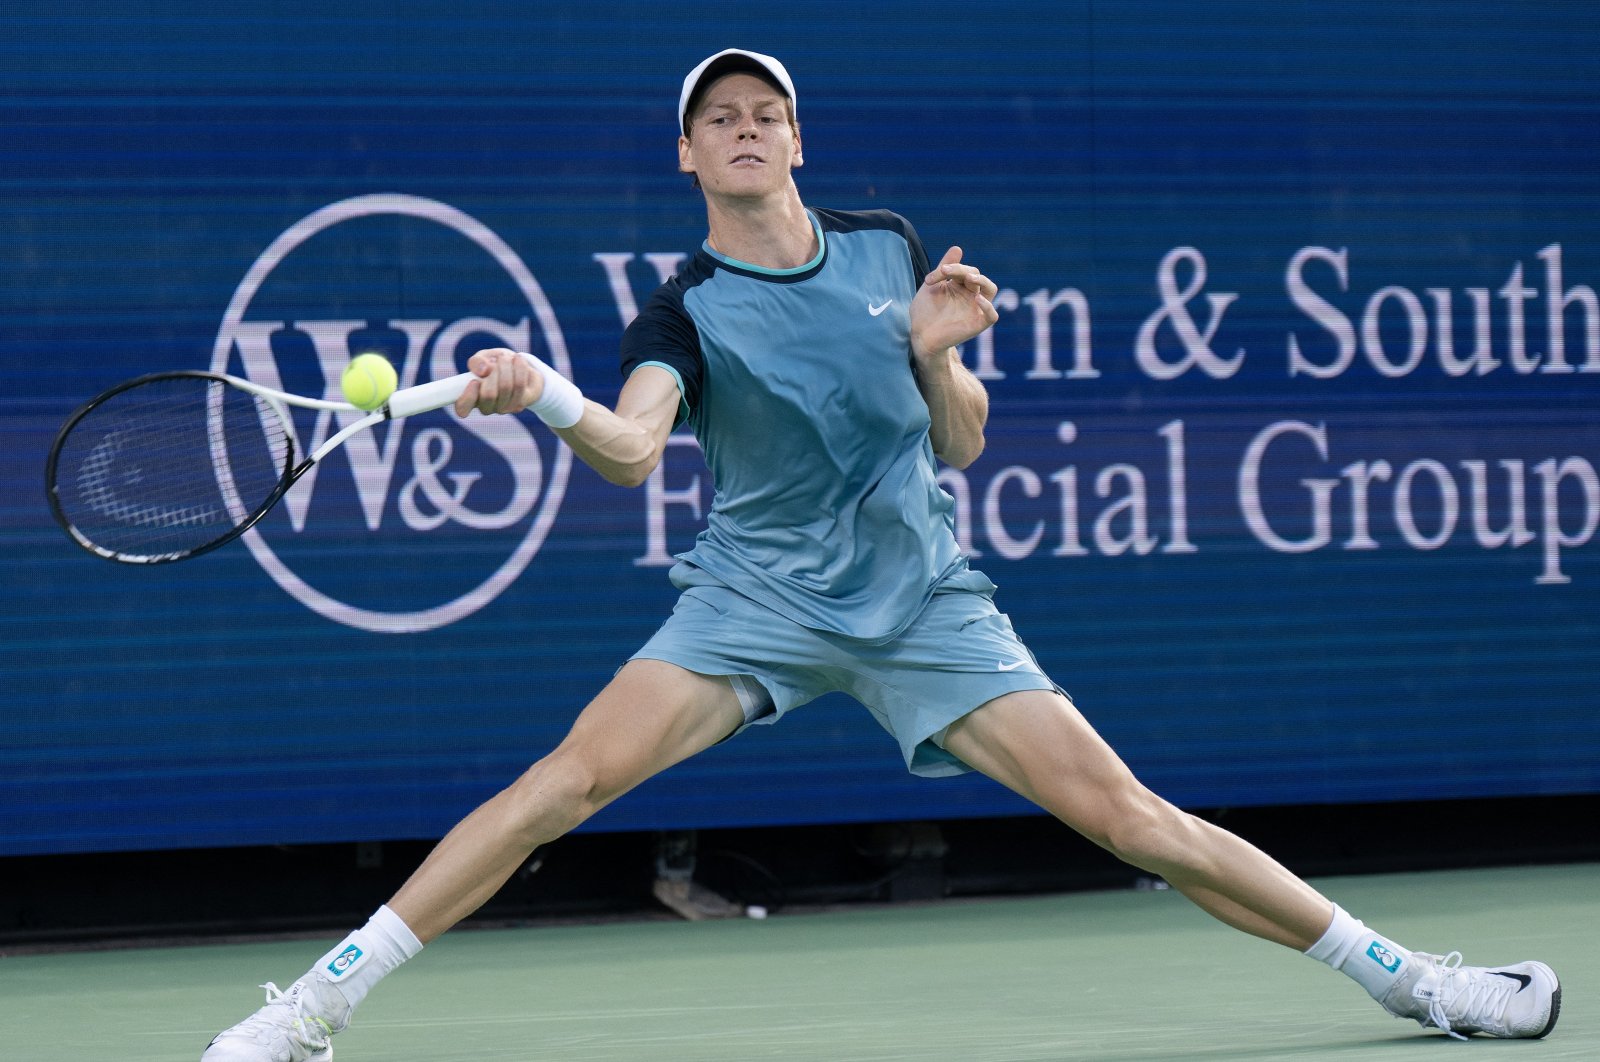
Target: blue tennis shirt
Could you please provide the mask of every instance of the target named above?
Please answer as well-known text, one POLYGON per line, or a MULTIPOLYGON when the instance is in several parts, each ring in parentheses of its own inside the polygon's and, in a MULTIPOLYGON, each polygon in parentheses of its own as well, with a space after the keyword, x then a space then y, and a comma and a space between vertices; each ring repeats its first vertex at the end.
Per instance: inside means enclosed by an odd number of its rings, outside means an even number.
POLYGON ((913 373, 909 333, 910 304, 930 266, 926 252, 909 222, 887 211, 849 212, 812 209, 820 250, 813 260, 793 270, 770 270, 727 258, 706 246, 654 293, 622 338, 622 373, 652 364, 673 373, 680 386, 679 422, 687 421, 701 444, 716 492, 705 529, 669 575, 678 587, 722 583, 808 627, 877 642, 903 631, 940 586, 993 590, 987 579, 967 569, 954 536, 951 499, 937 484, 928 410, 913 373))

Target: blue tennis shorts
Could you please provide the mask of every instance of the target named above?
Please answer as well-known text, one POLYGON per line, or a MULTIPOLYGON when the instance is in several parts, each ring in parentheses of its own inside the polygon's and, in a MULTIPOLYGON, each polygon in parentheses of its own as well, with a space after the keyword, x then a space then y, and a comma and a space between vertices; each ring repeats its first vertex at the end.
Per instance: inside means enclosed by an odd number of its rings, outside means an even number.
POLYGON ((910 772, 927 777, 955 775, 971 769, 940 747, 947 727, 991 699, 1020 690, 1058 690, 1014 632, 1008 617, 997 610, 989 594, 966 590, 937 592, 911 626, 897 638, 880 645, 805 627, 723 585, 698 585, 683 591, 671 617, 632 658, 662 660, 701 674, 728 676, 744 708, 745 726, 776 723, 785 713, 829 692, 843 692, 860 701, 896 740, 910 772))

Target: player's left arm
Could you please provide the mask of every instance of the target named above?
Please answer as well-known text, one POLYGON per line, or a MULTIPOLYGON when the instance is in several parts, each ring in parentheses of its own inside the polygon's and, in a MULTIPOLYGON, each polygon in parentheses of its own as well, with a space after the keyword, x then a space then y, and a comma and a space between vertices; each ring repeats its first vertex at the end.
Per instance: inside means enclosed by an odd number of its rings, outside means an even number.
POLYGON ((962 363, 955 348, 990 327, 999 316, 992 303, 998 287, 975 267, 962 263, 962 248, 952 246, 924 280, 913 301, 910 312, 911 345, 918 386, 928 406, 930 417, 930 438, 936 457, 957 468, 966 468, 983 450, 988 401, 985 387, 962 363))

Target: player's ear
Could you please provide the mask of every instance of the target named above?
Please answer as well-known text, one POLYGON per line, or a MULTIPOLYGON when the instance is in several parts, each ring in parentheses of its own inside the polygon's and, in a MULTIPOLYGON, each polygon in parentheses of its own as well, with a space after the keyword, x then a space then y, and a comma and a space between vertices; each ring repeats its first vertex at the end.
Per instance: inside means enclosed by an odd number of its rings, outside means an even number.
POLYGON ((687 136, 680 135, 678 142, 679 166, 679 171, 683 173, 694 173, 695 171, 690 154, 691 144, 687 136))
POLYGON ((791 168, 800 168, 804 163, 803 158, 802 143, 798 123, 792 127, 794 146, 794 152, 791 164, 791 168))

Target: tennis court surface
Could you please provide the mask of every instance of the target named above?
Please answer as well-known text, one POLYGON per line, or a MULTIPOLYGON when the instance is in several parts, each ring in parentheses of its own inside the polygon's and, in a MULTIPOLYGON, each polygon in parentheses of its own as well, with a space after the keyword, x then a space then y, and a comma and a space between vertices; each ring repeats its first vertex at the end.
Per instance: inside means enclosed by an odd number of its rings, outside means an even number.
MULTIPOLYGON (((763 921, 688 923, 661 921, 470 930, 448 935, 382 984, 335 1043, 337 1062, 508 1062, 512 1060, 817 1060, 1217 1060, 1330 1059, 1598 1059, 1600 1046, 1594 1003, 1600 990, 1600 864, 1320 879, 1316 884, 1358 916, 1412 948, 1463 952, 1468 963, 1491 965, 1538 957, 1555 967, 1565 987, 1561 1023, 1546 1041, 1455 1041, 1383 1015, 1356 985, 1318 964, 1223 928, 1171 891, 1125 891, 785 913, 763 921)), ((261 1003, 260 981, 287 987, 338 933, 327 938, 8 956, 0 960, 0 1057, 29 1062, 145 1062, 196 1059, 211 1036, 261 1003)))

